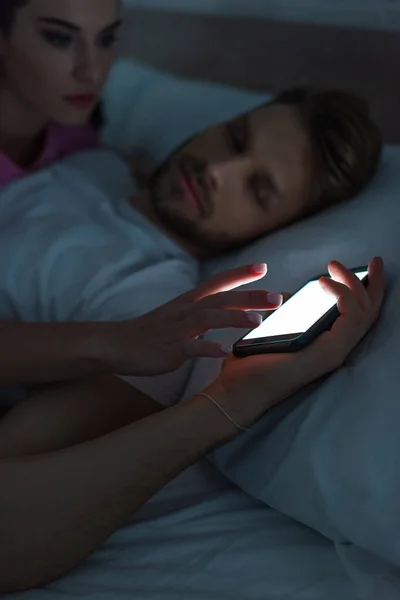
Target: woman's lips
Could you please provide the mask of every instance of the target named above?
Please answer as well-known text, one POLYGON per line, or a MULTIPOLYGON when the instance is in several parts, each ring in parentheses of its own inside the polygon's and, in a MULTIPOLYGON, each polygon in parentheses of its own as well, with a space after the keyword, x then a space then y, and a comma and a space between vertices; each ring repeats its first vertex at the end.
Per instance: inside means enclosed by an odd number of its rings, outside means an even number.
POLYGON ((83 94, 79 95, 71 96, 64 97, 65 101, 76 108, 81 109, 86 109, 91 108, 95 104, 97 99, 96 95, 92 94, 83 94))

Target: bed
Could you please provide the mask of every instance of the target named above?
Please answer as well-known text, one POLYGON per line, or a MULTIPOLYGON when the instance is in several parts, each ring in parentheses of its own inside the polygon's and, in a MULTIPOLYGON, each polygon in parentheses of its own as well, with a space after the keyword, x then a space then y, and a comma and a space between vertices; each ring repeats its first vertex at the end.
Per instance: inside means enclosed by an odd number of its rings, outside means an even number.
MULTIPOLYGON (((85 597, 90 599, 207 600, 322 600, 394 600, 400 597, 400 580, 397 566, 356 548, 347 540, 305 525, 305 519, 270 506, 251 489, 248 494, 235 485, 229 467, 229 450, 213 457, 216 466, 207 460, 202 461, 178 477, 153 498, 126 526, 117 532, 83 564, 63 578, 41 589, 3 597, 7 599, 35 600, 85 597)), ((215 90, 220 83, 235 87, 233 111, 253 104, 280 88, 299 83, 310 83, 352 88, 368 97, 388 143, 400 143, 400 83, 395 70, 400 54, 400 34, 345 30, 225 18, 139 11, 128 14, 122 49, 123 55, 137 58, 154 68, 208 82, 191 84, 191 98, 198 95, 199 85, 215 90), (250 59, 254 67, 248 68, 250 59)), ((124 151, 137 149, 160 161, 176 141, 157 133, 158 118, 138 119, 131 126, 129 139, 122 141, 122 129, 117 127, 109 134, 109 142, 124 151), (155 128, 149 139, 150 119, 155 128), (137 148, 132 148, 132 139, 137 139, 137 148)), ((133 91, 138 99, 134 107, 152 115, 152 106, 176 100, 176 93, 166 93, 172 88, 163 75, 144 66, 139 84, 133 91)), ((204 370, 203 363, 195 365, 186 387, 186 395, 201 387, 204 370)), ((273 283, 296 285, 296 263, 292 262, 284 280, 273 283)), ((205 126, 210 108, 207 104, 198 109, 196 127, 205 126)), ((228 259, 204 265, 204 274, 214 272, 230 264, 228 259)), ((216 106, 232 92, 218 87, 216 106)), ((283 414, 274 413, 272 427, 284 418, 283 414)), ((252 260, 260 250, 249 249, 245 256, 252 260)), ((271 243, 283 252, 286 247, 274 238, 271 243)), ((122 71, 120 85, 127 85, 126 72, 122 71)), ((303 257, 311 254, 311 248, 303 248, 303 257)), ((218 110, 213 106, 213 118, 219 118, 218 110)), ((393 270, 399 265, 391 255, 393 270)), ((310 274, 314 274, 314 264, 309 264, 310 274)), ((121 118, 125 131, 128 122, 121 118)))
POLYGON ((400 106, 400 81, 398 75, 400 63, 400 32, 345 29, 333 27, 278 22, 247 18, 236 19, 227 17, 137 10, 127 11, 125 32, 122 41, 122 54, 133 56, 161 70, 166 70, 181 76, 222 83, 232 86, 271 93, 295 85, 311 84, 326 87, 336 87, 354 90, 369 100, 387 143, 400 143, 400 123, 398 117, 400 106))

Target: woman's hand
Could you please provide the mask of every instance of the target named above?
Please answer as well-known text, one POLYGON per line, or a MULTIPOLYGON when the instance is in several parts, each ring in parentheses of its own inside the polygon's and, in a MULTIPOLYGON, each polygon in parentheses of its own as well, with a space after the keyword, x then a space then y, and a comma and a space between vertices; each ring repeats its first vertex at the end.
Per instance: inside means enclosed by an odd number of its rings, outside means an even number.
POLYGON ((349 354, 371 328, 379 316, 385 292, 385 279, 382 259, 376 258, 369 264, 369 281, 367 289, 356 276, 339 263, 331 262, 328 269, 332 279, 322 278, 320 283, 327 292, 332 294, 337 298, 340 315, 330 330, 320 335, 311 345, 296 353, 264 354, 241 359, 231 358, 226 361, 221 375, 205 392, 214 397, 234 420, 240 426, 248 426, 264 414, 270 407, 289 396, 310 382, 342 366, 349 354))
POLYGON ((154 310, 134 320, 105 325, 103 340, 99 345, 105 355, 103 360, 107 371, 127 375, 143 376, 156 375, 174 371, 189 359, 197 357, 225 357, 231 353, 233 347, 199 339, 197 338, 211 329, 232 328, 256 328, 261 322, 261 316, 254 311, 275 310, 282 302, 282 294, 270 294, 265 291, 230 291, 237 287, 263 278, 267 271, 266 264, 242 267, 217 275, 193 290, 154 310))

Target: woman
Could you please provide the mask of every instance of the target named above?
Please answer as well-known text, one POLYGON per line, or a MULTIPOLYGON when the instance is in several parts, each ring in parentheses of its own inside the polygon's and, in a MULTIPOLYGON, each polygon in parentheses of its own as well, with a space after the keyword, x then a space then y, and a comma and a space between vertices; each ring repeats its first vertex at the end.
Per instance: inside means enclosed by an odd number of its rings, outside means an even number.
POLYGON ((114 49, 119 22, 118 15, 119 2, 115 0, 96 3, 65 1, 54 3, 35 0, 3 0, 0 7, 0 52, 1 76, 0 99, 0 186, 5 184, 58 158, 75 151, 96 146, 98 142, 94 124, 98 119, 98 105, 100 93, 114 59, 114 49), (91 117, 93 124, 87 124, 91 117))
MULTIPOLYGON (((120 25, 120 0, 1 0, 0 10, 0 187, 67 154, 98 145, 94 122, 98 123, 98 108, 101 91, 113 62, 117 32, 120 25)), ((230 308, 265 310, 278 307, 281 297, 268 300, 264 292, 252 292, 250 296, 232 292, 221 298, 215 294, 258 279, 266 273, 265 265, 256 265, 225 274, 147 317, 119 324, 103 323, 34 324, 7 322, 0 323, 0 386, 48 383, 103 373, 122 372, 132 375, 153 375, 174 370, 188 357, 201 355, 212 356, 225 356, 231 348, 197 341, 195 336, 211 328, 230 327, 254 327, 260 323, 260 315, 230 308), (167 351, 161 349, 159 331, 165 331, 167 351), (173 324, 179 323, 180 336, 173 324), (133 356, 134 347, 142 350, 133 356), (182 327, 183 313, 186 325, 182 327)))

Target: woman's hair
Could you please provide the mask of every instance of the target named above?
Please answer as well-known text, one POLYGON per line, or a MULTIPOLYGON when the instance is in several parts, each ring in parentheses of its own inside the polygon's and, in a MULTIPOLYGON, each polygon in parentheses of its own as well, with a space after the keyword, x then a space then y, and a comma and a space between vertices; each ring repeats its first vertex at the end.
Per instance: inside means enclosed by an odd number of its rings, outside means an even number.
POLYGON ((321 90, 309 88, 295 88, 281 93, 274 98, 275 103, 288 104, 297 108, 311 140, 313 153, 315 189, 312 194, 313 202, 308 208, 308 214, 329 206, 352 198, 368 184, 376 172, 380 162, 383 142, 381 132, 372 118, 368 102, 348 92, 336 90, 321 90))
MULTIPOLYGON (((30 0, 0 0, 0 33, 6 35, 10 33, 15 20, 17 11, 27 5, 30 0)), ((104 123, 103 113, 101 103, 99 103, 96 108, 91 118, 91 122, 95 129, 99 130, 104 123)))
POLYGON ((17 11, 28 4, 29 0, 0 0, 0 32, 4 34, 9 33, 12 27, 17 11))

